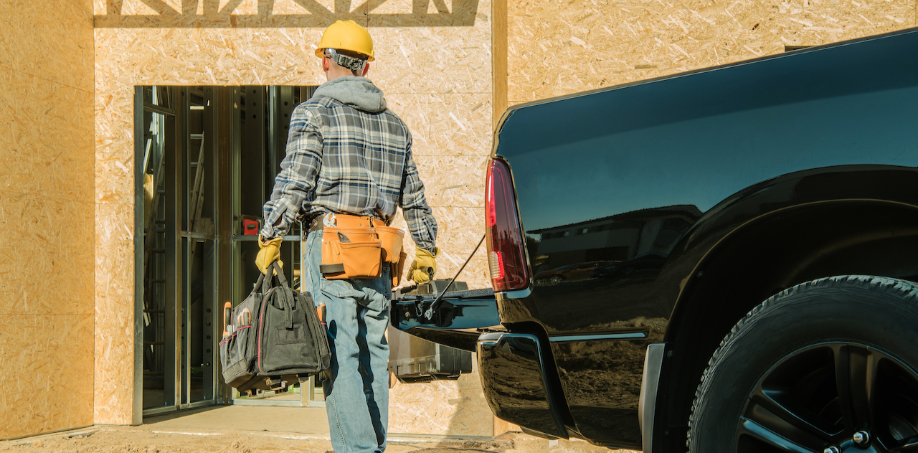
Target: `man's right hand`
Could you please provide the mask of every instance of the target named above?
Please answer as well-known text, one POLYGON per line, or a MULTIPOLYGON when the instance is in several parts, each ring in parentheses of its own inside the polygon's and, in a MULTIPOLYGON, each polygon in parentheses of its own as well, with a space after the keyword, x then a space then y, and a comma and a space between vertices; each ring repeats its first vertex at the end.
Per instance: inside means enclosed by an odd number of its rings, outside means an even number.
MULTIPOLYGON (((264 242, 260 234, 258 242, 260 250, 256 258, 256 266, 258 267, 262 274, 266 274, 268 266, 275 261, 279 261, 280 255, 280 247, 283 239, 279 237, 264 242)), ((282 266, 282 262, 278 263, 282 266)))

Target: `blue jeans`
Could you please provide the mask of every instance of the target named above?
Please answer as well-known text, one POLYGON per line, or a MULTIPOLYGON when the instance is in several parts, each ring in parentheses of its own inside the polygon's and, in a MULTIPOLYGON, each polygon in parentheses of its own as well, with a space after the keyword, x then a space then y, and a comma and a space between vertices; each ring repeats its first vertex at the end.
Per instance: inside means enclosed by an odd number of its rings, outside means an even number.
POLYGON ((327 280, 320 273, 322 231, 316 231, 308 234, 303 246, 303 288, 311 293, 317 306, 322 303, 326 304, 329 346, 332 352, 330 374, 332 379, 323 383, 332 445, 336 453, 384 452, 386 445, 386 435, 388 423, 389 380, 388 371, 389 346, 385 334, 389 321, 389 310, 391 294, 390 270, 386 265, 379 279, 327 280))

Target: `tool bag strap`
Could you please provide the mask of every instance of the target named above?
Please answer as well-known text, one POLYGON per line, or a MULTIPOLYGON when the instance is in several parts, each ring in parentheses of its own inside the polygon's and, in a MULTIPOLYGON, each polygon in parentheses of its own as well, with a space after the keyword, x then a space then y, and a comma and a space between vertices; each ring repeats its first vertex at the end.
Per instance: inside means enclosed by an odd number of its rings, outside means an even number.
POLYGON ((256 283, 256 289, 260 283, 261 286, 261 292, 264 297, 273 286, 273 277, 267 277, 271 274, 275 264, 271 263, 266 270, 264 274, 259 275, 258 280, 256 283))
MULTIPOLYGON (((274 275, 280 284, 279 286, 275 286, 275 291, 284 307, 285 315, 285 324, 287 328, 293 329, 293 309, 295 304, 293 292, 288 283, 282 269, 276 260, 269 265, 267 270, 268 274, 261 275, 274 275), (272 274, 272 271, 277 272, 272 274)), ((265 279, 266 283, 266 288, 264 294, 271 288, 270 283, 274 278, 265 279)))
POLYGON ((265 274, 260 273, 256 282, 250 294, 250 295, 254 294, 261 286, 264 290, 264 286, 263 286, 265 278, 265 274))

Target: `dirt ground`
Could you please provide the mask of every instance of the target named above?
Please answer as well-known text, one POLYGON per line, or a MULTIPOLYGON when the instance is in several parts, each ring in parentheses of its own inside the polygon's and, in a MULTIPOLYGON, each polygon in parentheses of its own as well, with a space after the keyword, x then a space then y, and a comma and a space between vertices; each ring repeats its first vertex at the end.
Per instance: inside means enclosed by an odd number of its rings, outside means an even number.
MULTIPOLYGON (((185 453, 222 452, 231 453, 280 452, 305 452, 332 453, 328 439, 298 434, 248 432, 244 433, 226 433, 158 432, 146 426, 134 427, 99 427, 16 440, 0 442, 0 452, 33 453, 119 453, 123 452, 154 453, 178 452, 185 453)), ((579 452, 630 453, 624 450, 610 450, 583 442, 562 440, 553 442, 518 433, 509 433, 492 440, 429 439, 393 438, 386 453, 448 453, 481 452, 509 453, 524 452, 569 453, 579 452)))
MULTIPOLYGON (((0 452, 31 453, 117 453, 126 452, 149 453, 211 453, 302 452, 333 453, 329 438, 327 415, 324 407, 290 407, 235 405, 226 405, 179 411, 145 417, 141 426, 96 426, 8 441, 0 441, 0 452)), ((629 453, 622 450, 610 450, 578 440, 549 441, 520 433, 509 433, 494 439, 466 439, 422 437, 396 434, 390 435, 387 453, 451 453, 474 452, 514 453, 520 452, 573 453, 629 453)))

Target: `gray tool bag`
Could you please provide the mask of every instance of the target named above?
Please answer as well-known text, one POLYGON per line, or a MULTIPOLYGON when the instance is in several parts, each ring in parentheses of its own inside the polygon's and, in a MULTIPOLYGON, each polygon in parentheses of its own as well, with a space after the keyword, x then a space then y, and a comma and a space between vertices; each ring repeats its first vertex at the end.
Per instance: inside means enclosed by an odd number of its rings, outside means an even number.
POLYGON ((220 344, 220 356, 225 382, 243 393, 254 393, 261 390, 285 391, 297 381, 301 381, 328 368, 330 361, 330 353, 325 330, 321 325, 311 295, 295 291, 289 287, 281 269, 275 261, 268 268, 269 275, 276 271, 276 277, 260 276, 251 294, 240 304, 233 308, 229 302, 224 308, 225 325, 223 338, 220 344), (275 278, 279 284, 274 284, 275 278))

